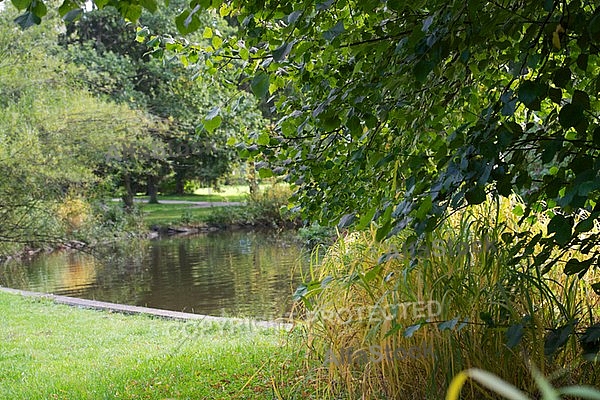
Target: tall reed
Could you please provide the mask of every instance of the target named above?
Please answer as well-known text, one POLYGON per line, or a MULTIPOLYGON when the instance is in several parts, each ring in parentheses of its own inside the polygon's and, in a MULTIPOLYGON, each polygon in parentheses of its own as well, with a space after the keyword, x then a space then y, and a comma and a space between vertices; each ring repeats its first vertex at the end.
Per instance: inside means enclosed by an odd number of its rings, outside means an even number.
MULTIPOLYGON (((306 343, 310 355, 306 365, 317 377, 314 389, 319 397, 334 398, 342 393, 349 398, 441 399, 453 377, 462 370, 476 368, 487 370, 531 394, 537 390, 529 371, 532 364, 559 384, 571 384, 575 382, 600 383, 598 366, 581 358, 576 341, 571 339, 565 347, 550 357, 544 354, 545 338, 550 330, 578 319, 595 322, 600 320, 598 298, 583 281, 554 270, 544 275, 530 263, 524 262, 515 265, 512 261, 515 252, 510 243, 504 243, 502 233, 524 230, 546 233, 544 218, 523 228, 514 212, 518 199, 491 201, 453 214, 435 231, 425 238, 418 238, 409 232, 383 242, 375 241, 375 229, 347 234, 339 239, 327 252, 320 264, 312 270, 310 281, 295 292, 305 311, 306 343)), ((480 399, 485 390, 473 383, 462 391, 463 398, 480 399)), ((590 272, 588 278, 598 280, 599 272, 590 272)))

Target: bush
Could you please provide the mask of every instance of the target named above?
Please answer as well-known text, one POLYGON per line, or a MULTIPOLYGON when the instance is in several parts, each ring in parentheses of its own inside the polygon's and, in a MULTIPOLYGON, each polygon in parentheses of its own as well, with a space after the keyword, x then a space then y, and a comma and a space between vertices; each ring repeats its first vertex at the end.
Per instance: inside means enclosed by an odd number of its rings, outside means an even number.
POLYGON ((248 196, 244 207, 228 207, 216 210, 207 219, 208 224, 215 226, 223 227, 233 225, 282 228, 289 228, 298 226, 300 222, 288 209, 289 198, 291 197, 291 191, 288 185, 280 184, 273 184, 271 187, 248 196))
POLYGON ((336 237, 336 233, 335 229, 330 227, 322 226, 316 223, 314 223, 306 227, 303 227, 298 230, 298 235, 303 244, 309 248, 314 248, 317 246, 330 246, 334 241, 336 237))
POLYGON ((60 221, 65 228, 68 234, 72 234, 83 228, 83 227, 91 222, 93 218, 92 211, 90 204, 81 197, 80 196, 68 195, 62 202, 57 205, 56 212, 60 221))

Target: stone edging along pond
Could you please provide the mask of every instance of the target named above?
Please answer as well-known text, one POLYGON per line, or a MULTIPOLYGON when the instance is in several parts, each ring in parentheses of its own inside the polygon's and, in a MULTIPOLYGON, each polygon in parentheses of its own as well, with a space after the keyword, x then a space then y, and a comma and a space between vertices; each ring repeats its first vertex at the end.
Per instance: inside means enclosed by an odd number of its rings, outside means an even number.
POLYGON ((282 321, 270 321, 252 320, 237 318, 221 317, 174 311, 137 306, 125 305, 100 301, 83 299, 45 293, 26 291, 17 289, 13 289, 0 286, 0 291, 6 293, 15 294, 27 297, 46 299, 51 300, 55 303, 76 307, 97 310, 101 310, 126 314, 139 314, 152 316, 162 318, 188 321, 191 320, 220 323, 242 323, 261 328, 275 328, 287 330, 292 330, 293 324, 282 321))

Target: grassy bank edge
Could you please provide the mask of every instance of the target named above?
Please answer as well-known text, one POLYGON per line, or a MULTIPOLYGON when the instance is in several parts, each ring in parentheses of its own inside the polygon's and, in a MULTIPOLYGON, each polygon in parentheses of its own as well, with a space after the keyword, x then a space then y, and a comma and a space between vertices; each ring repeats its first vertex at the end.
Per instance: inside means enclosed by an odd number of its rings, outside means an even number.
POLYGON ((126 315, 69 307, 38 298, 29 298, 0 292, 0 398, 27 398, 31 399, 54 398, 139 398, 152 399, 175 398, 276 398, 276 393, 288 393, 288 399, 294 386, 293 372, 299 359, 296 334, 249 325, 229 325, 216 323, 188 322, 160 319, 142 315, 126 315))

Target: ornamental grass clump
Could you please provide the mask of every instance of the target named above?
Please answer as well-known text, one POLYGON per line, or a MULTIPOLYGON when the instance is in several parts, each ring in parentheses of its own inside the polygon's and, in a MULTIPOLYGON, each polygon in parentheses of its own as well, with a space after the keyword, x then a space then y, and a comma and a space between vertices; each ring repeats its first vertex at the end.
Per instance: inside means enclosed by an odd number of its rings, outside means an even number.
MULTIPOLYGON (((408 231, 382 242, 376 240, 376 228, 340 236, 295 295, 304 311, 303 320, 310 357, 306 364, 317 377, 314 390, 322 397, 335 397, 341 393, 350 398, 443 398, 451 379, 462 370, 476 368, 488 371, 529 393, 537 391, 530 369, 533 364, 555 384, 600 383, 598 365, 582 356, 581 335, 568 335, 569 329, 577 331, 577 321, 584 320, 591 324, 600 322, 599 299, 584 280, 555 269, 545 273, 525 262, 513 263, 517 250, 503 240, 503 234, 524 229, 513 210, 519 207, 517 199, 493 201, 453 213, 425 238, 420 238, 408 231)), ((462 392, 463 398, 481 398, 485 390, 472 382, 462 392)), ((540 218, 524 227, 530 232, 546 233, 546 219, 540 218)), ((598 281, 598 271, 589 273, 586 279, 598 281)), ((534 256, 539 249, 533 248, 530 255, 534 256)))

